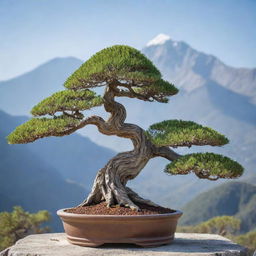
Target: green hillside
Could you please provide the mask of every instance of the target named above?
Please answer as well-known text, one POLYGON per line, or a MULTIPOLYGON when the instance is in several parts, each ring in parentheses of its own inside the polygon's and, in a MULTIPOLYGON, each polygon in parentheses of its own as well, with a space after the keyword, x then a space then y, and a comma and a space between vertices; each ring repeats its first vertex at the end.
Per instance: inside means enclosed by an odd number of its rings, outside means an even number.
POLYGON ((51 227, 53 231, 62 231, 62 225, 59 219, 56 215, 56 211, 61 208, 70 207, 76 205, 82 201, 88 193, 96 173, 114 154, 114 152, 106 148, 97 145, 86 138, 76 134, 62 138, 49 138, 25 145, 8 145, 5 137, 18 125, 25 121, 27 117, 12 116, 7 114, 0 110, 0 211, 10 211, 14 205, 20 205, 27 211, 33 212, 41 210, 48 210, 53 217, 51 227), (83 184, 83 187, 78 184, 83 184))
POLYGON ((53 217, 51 227, 53 231, 62 231, 62 225, 56 214, 57 209, 74 206, 81 202, 90 190, 78 185, 78 181, 86 185, 90 184, 95 176, 97 170, 112 156, 114 152, 105 148, 98 146, 89 140, 79 135, 75 134, 66 138, 50 138, 34 144, 24 145, 8 145, 5 137, 19 124, 25 120, 25 117, 14 117, 0 111, 0 211, 10 211, 14 205, 21 205, 27 211, 34 212, 40 210, 48 210, 53 217), (83 179, 77 178, 83 176, 83 179))
POLYGON ((68 136, 62 137, 55 137, 45 138, 34 142, 27 145, 29 149, 41 157, 45 161, 55 168, 65 179, 75 182, 85 187, 90 190, 97 172, 100 169, 106 164, 108 160, 112 158, 115 154, 115 152, 107 148, 97 145, 87 138, 75 133, 68 136))
MULTIPOLYGON (((13 148, 17 147, 29 149, 30 151, 34 153, 56 170, 66 179, 79 184, 89 189, 91 188, 93 181, 98 170, 104 166, 107 162, 110 159, 114 156, 115 152, 105 147, 99 146, 94 143, 88 138, 82 136, 76 133, 63 137, 51 137, 42 139, 26 145, 10 146, 13 148)), ((0 122, 5 125, 0 125, 0 130, 2 130, 3 137, 13 131, 15 127, 27 121, 27 117, 17 116, 12 116, 5 113, 0 110, 0 122)))
POLYGON ((210 190, 199 195, 191 201, 185 205, 183 209, 184 213, 180 221, 180 225, 194 225, 211 218, 217 216, 228 215, 238 217, 241 221, 241 231, 246 232, 256 228, 256 186, 242 182, 229 182, 218 186, 210 190))
POLYGON ((32 152, 28 148, 14 147, 7 144, 3 136, 0 136, 0 159, 1 163, 0 168, 0 192, 1 196, 0 201, 0 211, 8 211, 12 209, 12 206, 18 205, 23 207, 26 211, 34 212, 40 210, 48 210, 53 217, 51 224, 52 230, 57 231, 62 230, 61 224, 55 213, 58 209, 75 205, 79 203, 88 192, 83 188, 75 184, 69 183, 53 168, 32 152))

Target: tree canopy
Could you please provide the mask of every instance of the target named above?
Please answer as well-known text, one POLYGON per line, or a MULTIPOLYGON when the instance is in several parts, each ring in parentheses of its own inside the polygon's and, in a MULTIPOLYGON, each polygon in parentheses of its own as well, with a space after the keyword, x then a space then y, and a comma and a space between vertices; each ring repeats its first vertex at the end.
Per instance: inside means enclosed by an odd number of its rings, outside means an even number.
POLYGON ((222 235, 233 235, 237 233, 239 231, 241 222, 240 220, 232 216, 227 216, 223 215, 225 216, 220 216, 214 217, 208 220, 194 226, 181 226, 178 228, 180 233, 181 232, 185 232, 202 233, 209 233, 222 235))
POLYGON ((68 78, 64 84, 67 89, 77 89, 90 88, 104 86, 111 82, 120 89, 116 88, 116 96, 136 98, 147 101, 151 101, 155 100, 163 103, 168 102, 168 96, 175 95, 179 90, 172 84, 162 79, 159 70, 154 66, 150 60, 137 50, 131 47, 123 45, 116 45, 105 49, 104 49, 96 53, 68 78))
POLYGON ((235 236, 231 237, 233 241, 244 246, 248 248, 251 254, 249 255, 251 255, 255 254, 256 248, 256 230, 254 230, 249 232, 248 232, 244 234, 237 236, 235 236))
POLYGON ((21 125, 16 128, 7 138, 9 144, 22 144, 32 142, 38 139, 50 136, 63 136, 68 130, 77 126, 80 124, 80 120, 67 115, 63 115, 55 118, 33 118, 21 125))
MULTIPOLYGON (((206 145, 217 146, 221 146, 226 144, 230 141, 225 136, 214 130, 191 121, 175 120, 165 120, 165 121, 154 124, 150 126, 146 133, 149 139, 156 145, 161 147, 165 146, 170 147, 178 147, 185 146, 189 147, 193 145, 200 146, 206 145)), ((221 178, 236 178, 242 175, 243 171, 243 167, 235 161, 227 157, 218 154, 210 153, 194 153, 181 156, 166 166, 165 171, 166 173, 174 175, 182 175, 194 172, 199 178, 213 180, 221 178)))
POLYGON ((188 226, 178 226, 177 229, 178 232, 193 233, 209 233, 218 234, 224 236, 233 241, 249 249, 249 254, 247 255, 253 255, 256 249, 256 230, 253 230, 248 232, 244 234, 241 234, 241 221, 237 218, 233 216, 227 216, 223 215, 225 216, 217 216, 193 226, 192 225, 188 226))
POLYGON ((50 217, 49 213, 46 211, 39 211, 36 213, 31 213, 24 211, 21 207, 15 206, 12 212, 1 212, 0 215, 0 251, 14 244, 17 240, 22 238, 27 235, 35 233, 41 233, 49 231, 49 227, 40 227, 44 222, 49 221, 50 217))
POLYGON ((194 154, 189 154, 182 156, 176 160, 167 165, 164 172, 174 175, 180 174, 183 175, 188 173, 193 172, 200 178, 205 179, 210 179, 214 180, 220 178, 236 178, 242 175, 243 171, 243 167, 235 161, 227 157, 218 154, 210 153, 192 153, 194 154))
POLYGON ((158 69, 154 66, 150 60, 148 59, 139 51, 131 47, 123 45, 116 45, 111 47, 106 48, 98 52, 94 55, 69 77, 65 83, 65 86, 70 89, 89 88, 97 86, 104 86, 108 82, 114 79, 119 80, 123 80, 140 84, 146 82, 153 82, 161 79, 161 74, 158 69))
POLYGON ((159 146, 168 146, 172 147, 185 146, 189 147, 193 145, 205 145, 220 146, 228 143, 228 139, 223 135, 212 129, 201 125, 191 121, 173 120, 167 120, 162 122, 154 124, 150 126, 147 132, 148 137, 150 138, 153 143, 159 146))
POLYGON ((85 90, 74 91, 72 90, 66 90, 55 93, 52 96, 48 97, 32 108, 31 113, 34 116, 53 115, 57 112, 72 111, 78 112, 76 111, 81 111, 89 109, 93 107, 99 106, 103 104, 103 100, 101 96, 96 96, 96 93, 87 89, 85 90))

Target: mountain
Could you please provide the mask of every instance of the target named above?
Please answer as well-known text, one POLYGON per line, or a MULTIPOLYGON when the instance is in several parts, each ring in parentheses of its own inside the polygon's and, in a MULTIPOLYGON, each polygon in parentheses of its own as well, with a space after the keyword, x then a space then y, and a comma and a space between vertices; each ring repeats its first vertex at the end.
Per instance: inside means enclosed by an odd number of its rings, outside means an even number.
POLYGON ((188 92, 190 92, 198 88, 202 87, 210 81, 212 81, 232 91, 243 95, 249 97, 252 102, 256 104, 256 68, 251 69, 245 68, 234 68, 226 65, 216 57, 196 50, 192 48, 186 43, 182 41, 175 41, 166 35, 160 34, 155 38, 148 42, 147 46, 142 51, 145 55, 151 59, 164 75, 166 79, 173 82, 181 88, 188 92))
POLYGON ((66 181, 58 172, 38 155, 33 152, 25 145, 7 145, 5 137, 9 132, 20 120, 10 116, 0 111, 0 118, 1 122, 0 131, 0 157, 1 161, 0 170, 0 192, 1 196, 0 205, 0 211, 9 211, 15 205, 20 205, 26 210, 33 212, 43 209, 48 210, 52 216, 51 228, 55 231, 59 231, 63 229, 60 221, 56 214, 56 210, 76 205, 81 201, 88 192, 88 191, 80 186, 66 181))
MULTIPOLYGON (((195 147, 176 149, 179 153, 184 154, 190 152, 211 151, 221 153, 233 158, 241 163, 246 168, 243 178, 253 183, 255 179, 256 149, 256 107, 253 103, 253 98, 247 95, 254 95, 255 91, 254 69, 237 69, 227 66, 215 57, 195 50, 185 43, 172 41, 168 36, 163 36, 150 43, 142 50, 157 66, 168 80, 175 83, 180 90, 178 94, 170 98, 169 104, 151 103, 138 100, 121 98, 116 99, 124 104, 127 110, 127 122, 137 124, 146 129, 153 123, 168 119, 175 119, 191 120, 213 128, 225 134, 231 142, 223 147, 195 147), (232 83, 224 83, 221 79, 232 75, 234 79, 232 83), (214 75, 216 70, 222 70, 219 77, 214 75), (234 87, 234 81, 238 81, 234 87)), ((56 91, 65 89, 61 86, 68 75, 80 65, 82 61, 72 58, 59 58, 48 62, 22 76, 0 83, 0 107, 8 113, 28 115, 29 111, 38 101, 56 91)), ((151 160, 139 176, 128 184, 144 196, 162 204, 175 208, 179 208, 198 194, 221 183, 222 181, 213 182, 198 179, 193 175, 167 177, 163 170, 168 161, 161 158, 151 160)), ((79 133, 90 138, 91 141, 99 145, 110 148, 116 151, 128 151, 132 146, 129 140, 100 134, 96 128, 91 125, 80 130, 79 133)), ((77 154, 73 154, 62 166, 67 169, 63 173, 67 179, 86 182, 85 178, 89 169, 83 164, 79 171, 73 172, 68 171, 68 162, 77 154)), ((108 116, 102 107, 85 112, 86 116, 99 113, 104 119, 108 116)), ((100 163, 100 154, 95 163, 103 166, 105 160, 100 163)), ((51 154, 46 153, 45 157, 50 158, 51 154)), ((52 153, 59 151, 54 149, 52 153)), ((64 137, 56 140, 61 141, 64 137)), ((38 142, 44 144, 43 140, 38 142)))
POLYGON ((228 215, 238 217, 241 221, 241 232, 247 232, 256 228, 256 186, 247 183, 239 182, 230 182, 225 184, 218 186, 210 190, 199 195, 190 202, 185 205, 183 209, 184 213, 180 221, 180 225, 194 225, 211 218, 217 216, 228 215))
POLYGON ((40 156, 44 161, 48 163, 53 167, 66 179, 72 182, 74 182, 90 190, 97 172, 100 169, 115 155, 115 152, 105 147, 99 146, 91 141, 91 140, 76 133, 68 136, 62 137, 55 137, 45 138, 41 140, 36 141, 27 145, 30 150, 40 156))
POLYGON ((48 62, 41 65, 31 72, 26 73, 22 75, 9 80, 0 82, 0 93, 1 97, 0 104, 0 108, 6 112, 13 115, 28 115, 33 106, 46 97, 59 90, 63 90, 64 88, 62 85, 68 76, 76 69, 82 64, 82 61, 77 59, 73 57, 68 57, 66 58, 57 58, 53 59, 48 62))
POLYGON ((0 211, 9 210, 15 205, 20 205, 29 211, 33 212, 42 209, 46 209, 50 211, 53 217, 52 226, 55 232, 62 230, 59 218, 55 215, 57 209, 74 206, 78 204, 86 197, 94 179, 98 169, 103 166, 114 153, 113 151, 96 145, 88 139, 77 134, 70 135, 64 138, 49 138, 29 144, 23 145, 8 145, 5 138, 16 126, 27 120, 27 117, 14 117, 0 111, 0 157, 1 161, 0 170, 0 211), (77 184, 81 183, 84 187, 77 184))

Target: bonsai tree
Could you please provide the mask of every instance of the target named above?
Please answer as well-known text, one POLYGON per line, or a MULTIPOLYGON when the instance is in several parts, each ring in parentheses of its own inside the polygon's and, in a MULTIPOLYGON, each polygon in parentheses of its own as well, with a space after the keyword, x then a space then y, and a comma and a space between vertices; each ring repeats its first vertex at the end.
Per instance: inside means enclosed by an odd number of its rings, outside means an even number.
POLYGON ((116 101, 115 97, 127 97, 152 102, 167 103, 169 97, 178 93, 178 89, 172 84, 162 79, 161 74, 151 61, 137 50, 127 46, 118 45, 101 50, 88 60, 67 79, 64 85, 66 89, 56 93, 42 101, 33 108, 31 112, 34 118, 19 126, 8 137, 9 144, 22 143, 28 143, 44 137, 53 136, 63 136, 68 135, 88 125, 95 125, 102 134, 109 135, 114 135, 125 138, 129 138, 132 142, 134 149, 130 151, 119 153, 113 158, 97 173, 91 192, 81 205, 85 206, 99 203, 105 199, 108 206, 118 205, 128 207, 135 210, 139 210, 138 204, 142 203, 157 206, 152 202, 142 198, 127 186, 127 182, 135 178, 141 171, 150 159, 156 157, 164 157, 172 162, 165 167, 165 172, 174 175, 179 174, 183 175, 192 172, 201 179, 216 180, 220 178, 237 178, 244 172, 242 166, 229 158, 214 153, 202 153, 190 154, 182 156, 173 151, 172 148, 196 145, 201 146, 205 145, 220 146, 228 143, 228 139, 223 135, 212 129, 190 121, 168 120, 151 125, 147 131, 134 124, 126 123, 126 110, 124 106, 116 101), (82 111, 102 105, 110 115, 107 120, 95 115, 88 117, 82 111), (103 96, 98 96, 92 89, 98 87, 106 87, 103 96))

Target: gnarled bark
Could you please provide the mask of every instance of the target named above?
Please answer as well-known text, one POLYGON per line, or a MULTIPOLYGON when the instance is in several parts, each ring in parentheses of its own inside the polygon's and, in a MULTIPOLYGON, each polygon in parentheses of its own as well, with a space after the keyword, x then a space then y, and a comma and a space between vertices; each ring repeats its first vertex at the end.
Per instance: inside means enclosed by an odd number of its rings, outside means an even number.
POLYGON ((108 206, 112 206, 117 204, 121 206, 125 206, 135 210, 140 210, 136 203, 143 203, 156 206, 156 204, 148 200, 142 198, 132 190, 126 186, 128 180, 134 179, 140 172, 151 158, 158 156, 164 157, 172 161, 180 156, 167 147, 157 147, 151 143, 145 134, 144 130, 135 124, 124 123, 126 116, 126 111, 123 105, 114 100, 116 90, 115 89, 114 84, 106 87, 106 90, 104 96, 104 104, 105 110, 111 114, 109 119, 106 122, 99 117, 93 117, 87 122, 89 123, 97 125, 99 132, 109 135, 116 135, 120 137, 131 139, 134 149, 130 151, 119 153, 107 163, 105 167, 98 171, 91 192, 85 201, 81 205, 97 204, 103 200, 106 200, 108 206))

